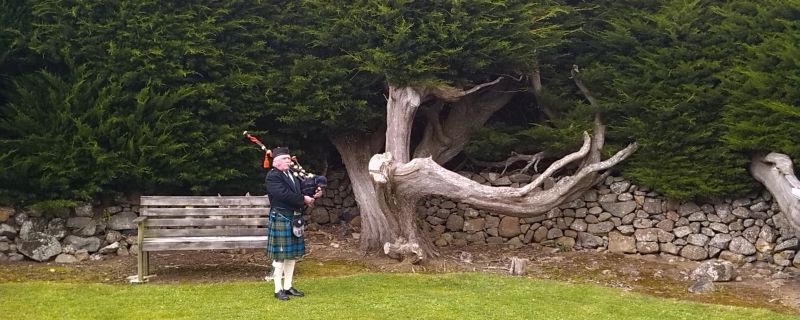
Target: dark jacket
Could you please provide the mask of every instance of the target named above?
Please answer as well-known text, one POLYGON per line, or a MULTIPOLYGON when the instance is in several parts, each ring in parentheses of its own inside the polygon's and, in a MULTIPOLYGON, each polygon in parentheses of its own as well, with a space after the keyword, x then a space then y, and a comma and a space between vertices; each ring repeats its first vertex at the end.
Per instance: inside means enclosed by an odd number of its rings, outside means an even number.
POLYGON ((266 177, 266 189, 270 202, 270 207, 274 208, 287 209, 293 211, 302 211, 304 207, 304 198, 300 191, 299 181, 295 176, 294 181, 297 183, 294 183, 282 172, 274 168, 271 168, 266 177))

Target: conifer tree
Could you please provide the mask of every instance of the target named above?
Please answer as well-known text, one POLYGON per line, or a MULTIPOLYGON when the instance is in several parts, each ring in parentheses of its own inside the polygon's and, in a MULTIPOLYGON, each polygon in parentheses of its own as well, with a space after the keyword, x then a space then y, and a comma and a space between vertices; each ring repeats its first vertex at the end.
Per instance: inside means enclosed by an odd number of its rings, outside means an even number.
POLYGON ((2 189, 42 199, 65 198, 86 198, 104 193, 129 192, 180 194, 214 191, 236 193, 261 190, 256 152, 241 138, 241 131, 251 128, 261 114, 270 90, 269 77, 281 71, 271 65, 277 54, 267 44, 281 31, 269 28, 268 21, 275 7, 268 3, 244 1, 224 1, 205 3, 142 1, 47 0, 28 3, 32 18, 39 22, 30 30, 25 46, 43 60, 44 70, 15 79, 15 85, 4 88, 4 94, 14 97, 0 117, 7 125, 1 139, 4 161, 2 189), (54 152, 47 144, 48 138, 65 143, 57 148, 63 158, 43 157, 39 152, 54 152), (9 180, 28 176, 42 180, 34 184, 11 185, 9 180), (20 125, 29 122, 37 123, 36 127, 20 125))

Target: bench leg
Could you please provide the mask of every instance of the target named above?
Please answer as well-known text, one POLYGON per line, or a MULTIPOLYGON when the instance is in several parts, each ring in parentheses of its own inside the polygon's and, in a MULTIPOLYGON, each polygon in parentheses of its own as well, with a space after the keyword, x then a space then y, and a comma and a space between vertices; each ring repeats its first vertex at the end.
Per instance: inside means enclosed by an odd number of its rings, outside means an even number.
POLYGON ((144 283, 146 277, 148 273, 148 262, 149 264, 147 253, 143 249, 143 241, 145 224, 145 220, 141 220, 137 222, 137 242, 138 246, 137 253, 137 277, 139 283, 144 283))
POLYGON ((137 257, 137 270, 138 268, 137 277, 139 283, 144 283, 146 279, 150 273, 150 261, 149 256, 150 252, 139 250, 137 257))
POLYGON ((145 254, 140 248, 137 255, 137 272, 138 282, 143 284, 146 273, 144 265, 145 258, 144 255, 145 254))
POLYGON ((149 251, 147 252, 143 252, 144 258, 144 270, 145 276, 149 275, 150 273, 150 261, 149 257, 150 253, 149 251))

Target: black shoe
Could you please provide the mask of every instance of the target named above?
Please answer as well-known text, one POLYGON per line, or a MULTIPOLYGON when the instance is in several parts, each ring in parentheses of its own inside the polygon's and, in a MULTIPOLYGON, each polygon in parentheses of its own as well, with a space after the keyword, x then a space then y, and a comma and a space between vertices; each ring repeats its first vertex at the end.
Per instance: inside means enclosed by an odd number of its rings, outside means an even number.
POLYGON ((286 292, 288 292, 285 290, 281 290, 281 291, 274 293, 275 298, 279 299, 280 300, 285 301, 289 299, 286 292))
POLYGON ((290 295, 301 297, 305 295, 304 294, 303 292, 298 290, 293 287, 283 291, 290 295))

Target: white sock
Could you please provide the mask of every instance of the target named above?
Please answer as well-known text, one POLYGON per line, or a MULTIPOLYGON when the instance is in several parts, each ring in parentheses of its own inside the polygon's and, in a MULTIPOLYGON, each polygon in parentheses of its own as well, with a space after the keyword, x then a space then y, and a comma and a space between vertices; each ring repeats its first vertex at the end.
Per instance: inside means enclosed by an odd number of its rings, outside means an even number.
POLYGON ((276 293, 282 290, 281 282, 281 278, 284 271, 284 263, 282 262, 274 261, 272 264, 273 268, 274 282, 275 293, 276 293))
POLYGON ((285 268, 283 269, 284 275, 284 289, 287 290, 291 288, 292 287, 292 283, 293 273, 295 265, 296 260, 284 260, 285 268))

